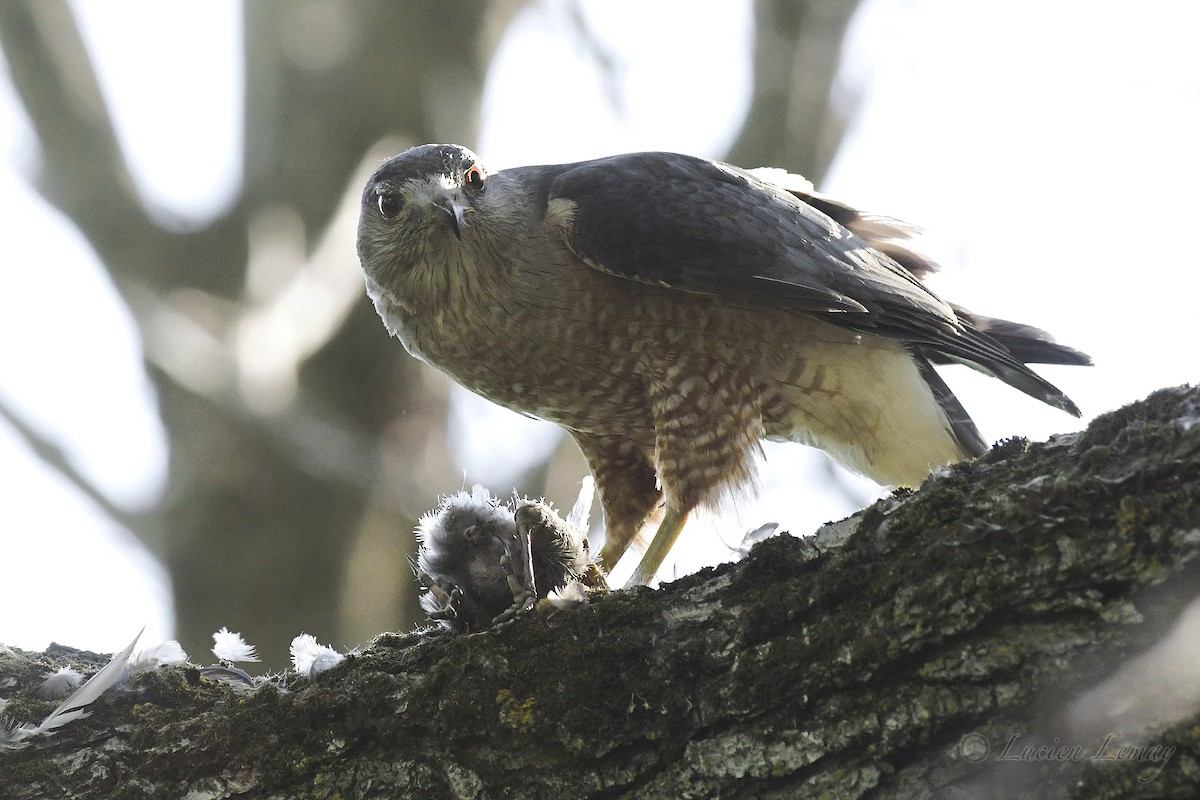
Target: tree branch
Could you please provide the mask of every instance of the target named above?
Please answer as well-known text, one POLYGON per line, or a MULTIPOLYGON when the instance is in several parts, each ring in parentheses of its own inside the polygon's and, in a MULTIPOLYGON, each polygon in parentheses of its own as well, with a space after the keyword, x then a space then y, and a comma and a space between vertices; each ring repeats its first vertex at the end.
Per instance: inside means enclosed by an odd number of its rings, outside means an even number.
MULTIPOLYGON (((495 634, 390 634, 328 673, 242 694, 202 679, 192 667, 147 674, 47 743, 0 756, 5 797, 32 798, 54 785, 66 797, 100 796, 115 780, 145 788, 147 796, 330 797, 798 797, 1095 797, 1191 796, 1200 755, 1200 683, 1196 659, 1163 658, 1195 638, 1196 609, 1175 625, 1197 593, 1200 561, 1200 390, 1179 387, 1099 418, 1085 431, 1037 444, 1009 440, 978 461, 939 471, 916 494, 891 497, 804 540, 782 535, 758 545, 742 563, 709 569, 656 590, 622 591, 555 615, 539 612, 495 634), (1179 690, 1169 705, 1143 703, 1168 677, 1179 690)), ((7 713, 35 718, 52 704, 32 700, 37 673, 69 659, 10 652, 0 655, 0 684, 18 687, 7 713)))
POLYGON ((841 64, 841 51, 846 30, 859 5, 859 0, 755 0, 754 90, 743 128, 725 160, 747 167, 773 165, 800 172, 819 185, 835 154, 851 111, 830 101, 841 64))
POLYGON ((0 44, 8 61, 12 79, 38 135, 45 164, 35 182, 45 198, 71 218, 96 249, 118 284, 133 279, 157 291, 189 285, 225 297, 236 296, 241 287, 241 273, 226 269, 228 260, 213 255, 233 253, 233 260, 244 263, 247 250, 246 228, 241 205, 199 232, 166 231, 151 221, 136 193, 83 42, 69 7, 60 0, 17 1, 0 4, 0 44))
POLYGON ((40 433, 5 402, 0 398, 0 417, 8 423, 38 458, 94 503, 113 521, 140 536, 144 536, 148 527, 145 515, 132 513, 114 503, 77 469, 58 445, 40 433))

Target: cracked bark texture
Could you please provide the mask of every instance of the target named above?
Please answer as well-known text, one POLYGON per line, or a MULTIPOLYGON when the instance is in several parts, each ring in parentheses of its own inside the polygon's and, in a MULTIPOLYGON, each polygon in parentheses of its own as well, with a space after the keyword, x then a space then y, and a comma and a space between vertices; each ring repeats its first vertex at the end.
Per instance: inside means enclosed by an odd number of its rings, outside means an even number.
MULTIPOLYGON (((380 636, 370 648, 311 680, 292 677, 245 694, 205 680, 192 665, 145 673, 93 704, 93 715, 23 750, 0 753, 0 795, 13 800, 48 797, 331 798, 337 797, 514 798, 1072 797, 1077 798, 1194 797, 1200 781, 1200 605, 1200 390, 1172 388, 1095 420, 1085 431, 1037 443, 1005 441, 980 460, 939 471, 916 493, 895 495, 806 538, 780 536, 758 544, 742 562, 708 569, 660 588, 620 591, 554 615, 539 611, 496 633, 461 635, 428 631, 380 636)), ((0 689, 8 717, 36 723, 55 703, 35 699, 42 673, 66 664, 102 663, 104 659, 57 647, 45 653, 0 652, 0 689)))

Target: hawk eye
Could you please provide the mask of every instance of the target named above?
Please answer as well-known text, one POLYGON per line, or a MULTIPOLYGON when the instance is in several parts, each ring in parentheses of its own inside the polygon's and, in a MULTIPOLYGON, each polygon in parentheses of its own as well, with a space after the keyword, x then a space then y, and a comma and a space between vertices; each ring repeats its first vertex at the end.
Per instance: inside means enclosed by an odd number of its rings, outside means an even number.
POLYGON ((485 177, 482 169, 476 165, 472 165, 464 174, 464 183, 472 190, 476 192, 480 191, 484 188, 485 177))
POLYGON ((395 194, 389 193, 382 193, 377 196, 377 205, 380 213, 384 218, 389 220, 393 219, 399 214, 401 206, 401 201, 395 194))

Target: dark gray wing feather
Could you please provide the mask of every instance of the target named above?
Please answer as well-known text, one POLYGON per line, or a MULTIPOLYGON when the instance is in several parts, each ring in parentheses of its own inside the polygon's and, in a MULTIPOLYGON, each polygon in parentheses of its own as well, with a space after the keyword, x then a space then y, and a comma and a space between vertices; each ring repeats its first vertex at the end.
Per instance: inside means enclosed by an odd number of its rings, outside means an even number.
POLYGON ((937 402, 947 417, 952 432, 965 453, 971 457, 978 457, 988 450, 988 445, 965 409, 941 377, 926 358, 919 354, 914 354, 914 360, 922 377, 930 388, 937 402))
POLYGON ((614 275, 683 291, 743 298, 782 298, 795 310, 829 313, 867 310, 834 287, 829 277, 819 274, 822 265, 831 272, 837 265, 821 252, 821 240, 837 231, 833 228, 817 233, 821 221, 816 215, 800 224, 813 227, 814 234, 790 243, 777 236, 751 234, 776 227, 798 210, 782 204, 772 209, 769 197, 749 195, 745 176, 700 159, 665 153, 627 154, 568 166, 550 186, 550 198, 564 198, 576 204, 574 224, 567 233, 567 245, 587 264, 614 275), (796 268, 801 261, 811 262, 809 271, 796 268))
POLYGON ((980 369, 1049 404, 1078 415, 1078 409, 1062 392, 1026 367, 1002 342, 982 331, 923 286, 913 273, 841 222, 867 219, 847 206, 821 198, 809 203, 803 193, 792 193, 736 167, 672 153, 636 153, 561 166, 549 186, 547 200, 569 200, 574 209, 562 231, 567 246, 584 262, 609 274, 688 292, 717 295, 737 301, 776 307, 813 315, 833 324, 904 341, 938 361, 952 360, 980 369))

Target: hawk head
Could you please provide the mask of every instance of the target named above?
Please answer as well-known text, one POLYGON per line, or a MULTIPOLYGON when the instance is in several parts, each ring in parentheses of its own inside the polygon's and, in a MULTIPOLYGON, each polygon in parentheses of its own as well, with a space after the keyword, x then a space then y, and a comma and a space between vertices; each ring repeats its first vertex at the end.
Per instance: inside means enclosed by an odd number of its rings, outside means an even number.
POLYGON ((467 215, 473 212, 479 197, 485 188, 487 174, 474 153, 460 146, 431 144, 413 148, 389 159, 372 175, 362 194, 358 235, 358 253, 365 269, 377 279, 385 278, 387 270, 409 268, 431 247, 449 247, 449 239, 461 240, 467 215))

